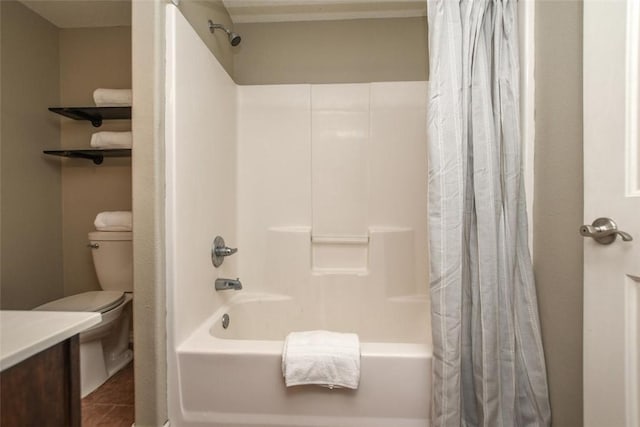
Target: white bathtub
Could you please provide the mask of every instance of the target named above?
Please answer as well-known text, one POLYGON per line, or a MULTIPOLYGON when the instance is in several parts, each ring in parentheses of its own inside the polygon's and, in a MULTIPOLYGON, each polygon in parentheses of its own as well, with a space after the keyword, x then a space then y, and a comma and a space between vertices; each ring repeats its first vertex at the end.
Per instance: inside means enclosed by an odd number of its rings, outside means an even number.
POLYGON ((361 309, 356 313, 319 313, 319 305, 310 300, 305 303, 284 296, 244 293, 237 293, 177 348, 179 394, 182 416, 180 425, 195 426, 348 426, 379 427, 427 426, 430 408, 431 350, 427 303, 424 298, 416 297, 389 299, 381 306, 361 309), (284 338, 289 331, 327 329, 343 332, 357 332, 361 339, 361 382, 358 390, 330 389, 314 386, 286 388, 281 373, 281 354, 284 338), (230 316, 229 328, 223 330, 221 320, 224 313, 230 316))

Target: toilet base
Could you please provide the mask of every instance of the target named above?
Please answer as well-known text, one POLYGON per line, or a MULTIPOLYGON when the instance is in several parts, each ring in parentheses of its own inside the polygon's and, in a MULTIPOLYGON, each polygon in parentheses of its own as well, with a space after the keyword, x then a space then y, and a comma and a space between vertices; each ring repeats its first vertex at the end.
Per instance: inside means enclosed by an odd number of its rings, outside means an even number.
POLYGON ((94 391, 108 380, 112 376, 128 365, 133 359, 133 351, 129 349, 122 353, 119 358, 112 360, 109 367, 105 365, 103 348, 100 340, 89 342, 80 345, 81 394, 82 399, 94 391))
POLYGON ((110 377, 117 373, 125 367, 133 360, 133 350, 126 350, 121 356, 121 357, 114 361, 112 363, 107 369, 108 375, 110 377))
POLYGON ((105 367, 101 340, 96 340, 89 342, 80 345, 81 397, 83 398, 92 392, 105 382, 109 377, 105 367))
POLYGON ((109 378, 122 369, 133 359, 133 353, 129 346, 129 334, 131 318, 131 295, 127 294, 124 303, 107 313, 103 313, 103 323, 80 334, 80 366, 81 398, 85 397, 106 382, 109 378))

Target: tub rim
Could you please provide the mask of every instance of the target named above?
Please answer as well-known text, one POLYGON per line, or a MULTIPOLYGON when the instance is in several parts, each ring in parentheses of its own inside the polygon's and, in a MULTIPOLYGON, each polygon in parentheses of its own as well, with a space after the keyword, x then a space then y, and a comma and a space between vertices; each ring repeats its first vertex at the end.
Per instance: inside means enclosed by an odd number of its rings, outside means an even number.
MULTIPOLYGON (((285 340, 270 340, 230 339, 217 337, 210 332, 217 322, 221 321, 223 314, 227 313, 234 305, 258 301, 262 302, 269 301, 288 301, 294 299, 287 295, 251 292, 242 294, 238 293, 229 298, 194 330, 185 340, 176 346, 176 353, 215 354, 227 354, 231 352, 249 355, 256 354, 281 355, 285 340)), ((370 341, 361 341, 361 355, 367 357, 423 358, 433 358, 433 347, 431 341, 422 343, 384 342, 370 341)))

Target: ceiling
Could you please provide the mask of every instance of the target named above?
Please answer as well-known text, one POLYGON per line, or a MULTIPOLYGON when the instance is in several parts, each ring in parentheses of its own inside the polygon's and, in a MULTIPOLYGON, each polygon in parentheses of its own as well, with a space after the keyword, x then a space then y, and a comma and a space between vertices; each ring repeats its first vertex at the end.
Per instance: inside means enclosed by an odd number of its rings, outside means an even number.
POLYGON ((427 0, 415 0, 411 1, 399 0, 222 0, 234 23, 267 22, 303 21, 320 20, 336 20, 374 18, 391 18, 425 16, 427 0))
POLYGON ((19 0, 26 6, 49 21, 56 26, 60 28, 103 27, 120 26, 131 26, 131 0, 19 0))

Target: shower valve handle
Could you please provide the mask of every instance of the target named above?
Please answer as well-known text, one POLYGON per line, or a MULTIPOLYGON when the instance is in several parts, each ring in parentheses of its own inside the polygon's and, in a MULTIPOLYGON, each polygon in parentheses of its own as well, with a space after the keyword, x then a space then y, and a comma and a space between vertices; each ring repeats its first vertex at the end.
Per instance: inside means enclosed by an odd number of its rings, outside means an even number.
POLYGON ((217 247, 213 250, 217 256, 224 257, 231 255, 237 252, 237 248, 232 248, 228 247, 224 246, 226 247, 217 247))
POLYGON ((617 225, 611 218, 598 218, 590 225, 582 225, 580 228, 580 234, 585 237, 590 237, 600 244, 607 245, 613 243, 619 234, 622 240, 627 242, 633 240, 632 236, 628 233, 618 230, 617 225))
POLYGON ((211 249, 211 257, 214 267, 218 267, 224 262, 224 257, 229 256, 237 252, 237 248, 231 248, 226 246, 224 239, 220 236, 216 236, 214 240, 213 245, 211 249))

